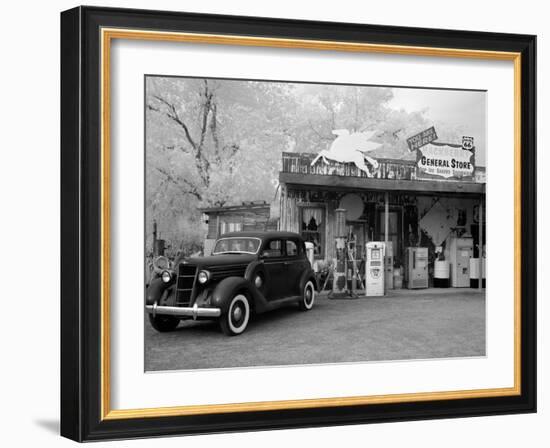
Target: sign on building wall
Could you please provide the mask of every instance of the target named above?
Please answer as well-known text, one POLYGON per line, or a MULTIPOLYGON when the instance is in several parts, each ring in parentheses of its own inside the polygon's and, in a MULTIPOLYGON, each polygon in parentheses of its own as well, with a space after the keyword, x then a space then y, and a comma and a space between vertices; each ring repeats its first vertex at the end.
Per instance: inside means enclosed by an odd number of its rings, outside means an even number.
POLYGON ((474 180, 475 162, 473 145, 471 150, 467 150, 457 146, 428 144, 417 150, 417 178, 440 178, 458 180, 474 180))
POLYGON ((414 151, 430 143, 438 138, 434 127, 433 126, 407 139, 407 143, 410 151, 414 151))

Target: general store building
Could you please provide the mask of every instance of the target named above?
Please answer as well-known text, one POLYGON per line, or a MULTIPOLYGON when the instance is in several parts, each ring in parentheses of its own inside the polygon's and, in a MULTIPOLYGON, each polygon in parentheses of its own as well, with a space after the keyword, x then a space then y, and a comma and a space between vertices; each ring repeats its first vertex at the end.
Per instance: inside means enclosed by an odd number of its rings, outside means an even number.
MULTIPOLYGON (((434 260, 436 247, 447 244, 450 235, 471 236, 474 241, 474 258, 479 254, 479 237, 485 240, 484 235, 480 235, 480 223, 484 232, 483 220, 478 217, 483 215, 486 176, 484 167, 476 167, 473 158, 470 174, 462 177, 438 175, 436 170, 445 169, 436 162, 425 160, 423 165, 417 160, 378 158, 379 168, 371 177, 351 163, 342 163, 320 160, 312 165, 317 154, 284 152, 282 156, 282 169, 278 175, 281 187, 280 202, 280 229, 300 233, 306 240, 314 243, 316 260, 329 260, 335 258, 335 229, 337 209, 345 209, 348 234, 356 240, 356 259, 363 259, 365 255, 365 243, 369 241, 388 241, 392 243, 395 265, 402 265, 406 247, 428 247, 430 260, 434 260)), ((456 144, 451 147, 430 148, 435 151, 455 151, 456 144)))

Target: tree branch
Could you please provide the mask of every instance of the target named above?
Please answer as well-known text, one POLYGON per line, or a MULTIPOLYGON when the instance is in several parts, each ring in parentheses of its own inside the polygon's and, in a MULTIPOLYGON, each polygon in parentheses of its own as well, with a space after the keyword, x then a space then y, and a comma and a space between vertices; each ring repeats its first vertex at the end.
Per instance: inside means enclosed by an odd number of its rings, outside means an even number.
POLYGON ((210 123, 210 129, 214 143, 216 152, 217 159, 219 159, 219 153, 220 145, 219 138, 217 134, 217 106, 214 102, 212 105, 212 117, 210 123))
MULTIPOLYGON (((195 164, 199 175, 205 186, 209 185, 210 178, 208 170, 210 165, 207 159, 203 156, 202 149, 204 138, 201 131, 201 140, 199 145, 191 135, 189 128, 178 114, 175 105, 157 94, 152 97, 164 105, 165 105, 169 112, 164 112, 167 117, 180 126, 183 130, 187 139, 193 150, 195 160, 195 164)), ((154 106, 148 106, 151 110, 155 110, 154 106)))
POLYGON ((205 138, 207 130, 208 121, 208 117, 211 109, 212 101, 213 94, 209 92, 208 86, 208 82, 205 78, 204 83, 204 94, 205 102, 203 106, 201 133, 200 141, 198 147, 199 152, 201 151, 205 138))
POLYGON ((333 140, 332 136, 330 136, 324 135, 317 130, 314 126, 310 119, 309 118, 307 122, 310 128, 318 137, 320 139, 324 141, 326 140, 327 141, 333 140))
POLYGON ((200 201, 202 201, 202 196, 198 190, 197 187, 187 180, 182 178, 177 178, 175 177, 165 169, 155 166, 152 167, 164 176, 166 180, 175 185, 185 194, 189 194, 195 197, 200 201), (189 188, 185 188, 182 184, 186 185, 189 188))
MULTIPOLYGON (((197 151, 197 145, 191 135, 188 127, 179 116, 175 107, 172 103, 157 95, 153 95, 153 98, 165 105, 168 108, 169 112, 166 112, 166 116, 179 125, 183 130, 188 141, 193 148, 197 151)), ((151 110, 155 110, 151 105, 150 107, 151 110)))

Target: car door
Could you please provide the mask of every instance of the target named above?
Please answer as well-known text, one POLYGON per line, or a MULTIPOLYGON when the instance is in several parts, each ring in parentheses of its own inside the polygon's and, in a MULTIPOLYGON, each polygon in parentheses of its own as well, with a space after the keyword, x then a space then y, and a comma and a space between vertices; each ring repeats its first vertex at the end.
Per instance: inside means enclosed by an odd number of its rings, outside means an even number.
POLYGON ((285 277, 286 281, 284 296, 295 296, 301 294, 299 283, 302 273, 306 265, 306 261, 302 243, 296 239, 290 238, 285 241, 285 262, 284 262, 286 273, 285 277))
POLYGON ((263 261, 266 274, 267 291, 266 298, 269 302, 283 297, 285 286, 285 261, 283 241, 282 239, 272 239, 265 242, 261 252, 261 256, 263 261))

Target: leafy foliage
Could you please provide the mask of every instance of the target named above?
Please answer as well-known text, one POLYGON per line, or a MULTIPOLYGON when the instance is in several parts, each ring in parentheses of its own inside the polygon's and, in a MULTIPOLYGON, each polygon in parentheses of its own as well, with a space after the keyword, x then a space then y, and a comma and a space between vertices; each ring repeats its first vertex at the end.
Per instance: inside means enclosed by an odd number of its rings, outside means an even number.
MULTIPOLYGON (((157 220, 162 238, 172 241, 172 249, 191 251, 200 247, 205 233, 199 208, 237 204, 243 201, 262 200, 272 202, 278 185, 278 173, 281 167, 281 152, 288 151, 316 153, 328 147, 334 139, 332 129, 347 129, 351 131, 378 130, 374 140, 384 145, 370 155, 377 157, 408 158, 415 156, 407 151, 406 138, 430 126, 422 111, 411 113, 390 108, 388 104, 393 96, 391 88, 263 82, 196 78, 146 77, 146 217, 148 241, 147 247, 151 247, 152 221, 157 220)), ((440 124, 437 129, 447 138, 457 139, 458 132, 440 124)))

